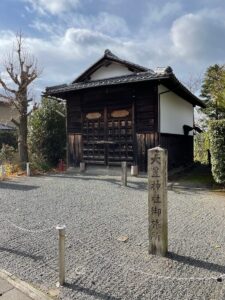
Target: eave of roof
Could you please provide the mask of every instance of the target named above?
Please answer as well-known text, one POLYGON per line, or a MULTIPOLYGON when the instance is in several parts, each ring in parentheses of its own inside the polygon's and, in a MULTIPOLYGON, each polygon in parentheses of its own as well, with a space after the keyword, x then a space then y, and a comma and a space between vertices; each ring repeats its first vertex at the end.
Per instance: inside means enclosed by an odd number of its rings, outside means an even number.
POLYGON ((69 85, 65 84, 57 86, 49 87, 46 88, 46 94, 54 94, 71 91, 84 89, 102 86, 109 85, 122 84, 124 83, 135 82, 153 80, 160 78, 167 78, 169 77, 164 75, 166 74, 157 74, 147 71, 148 72, 143 72, 126 75, 115 77, 104 79, 87 81, 85 82, 78 82, 70 84, 69 85))

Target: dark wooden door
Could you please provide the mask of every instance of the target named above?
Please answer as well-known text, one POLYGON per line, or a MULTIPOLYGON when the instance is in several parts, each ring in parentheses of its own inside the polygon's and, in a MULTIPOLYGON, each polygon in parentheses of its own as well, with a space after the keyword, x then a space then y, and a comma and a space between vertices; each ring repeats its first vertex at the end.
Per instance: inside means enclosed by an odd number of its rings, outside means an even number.
POLYGON ((126 107, 122 109, 105 108, 104 110, 86 113, 83 114, 83 158, 85 162, 90 163, 109 165, 119 165, 123 161, 127 161, 128 163, 132 163, 134 159, 134 147, 132 113, 132 107, 126 107))
POLYGON ((82 121, 83 127, 83 160, 88 163, 106 164, 106 150, 104 142, 105 138, 105 123, 104 110, 100 110, 100 111, 91 112, 87 113, 87 112, 83 113, 83 123, 82 121))
POLYGON ((133 161, 133 146, 134 142, 133 138, 132 111, 131 107, 127 107, 119 110, 108 109, 107 116, 107 128, 108 142, 109 140, 107 151, 108 156, 107 160, 109 165, 120 164, 123 160, 132 163, 133 161))

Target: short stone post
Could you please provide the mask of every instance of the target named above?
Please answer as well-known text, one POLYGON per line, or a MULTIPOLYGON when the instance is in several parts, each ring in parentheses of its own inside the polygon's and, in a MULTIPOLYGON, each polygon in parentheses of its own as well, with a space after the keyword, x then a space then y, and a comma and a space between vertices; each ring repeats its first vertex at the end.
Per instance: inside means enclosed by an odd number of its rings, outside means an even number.
POLYGON ((138 176, 138 166, 136 165, 132 165, 131 168, 131 176, 138 176))
POLYGON ((32 175, 30 173, 30 164, 28 161, 26 164, 26 172, 27 176, 28 176, 32 175))
POLYGON ((121 180, 123 185, 126 186, 127 186, 127 162, 122 162, 121 165, 122 169, 121 180))
POLYGON ((80 172, 84 172, 85 170, 85 162, 80 162, 80 172))
POLYGON ((10 164, 10 174, 13 174, 14 168, 13 164, 10 164))
POLYGON ((166 256, 168 249, 168 228, 167 205, 167 150, 158 147, 148 150, 148 209, 149 231, 149 253, 158 255, 162 256, 166 256))
POLYGON ((5 178, 6 173, 5 175, 5 169, 3 163, 1 166, 1 179, 4 180, 5 178))
POLYGON ((65 232, 66 226, 64 225, 60 226, 57 226, 56 229, 58 230, 59 236, 59 251, 58 249, 59 259, 58 257, 59 261, 59 285, 62 286, 64 285, 65 281, 65 232))

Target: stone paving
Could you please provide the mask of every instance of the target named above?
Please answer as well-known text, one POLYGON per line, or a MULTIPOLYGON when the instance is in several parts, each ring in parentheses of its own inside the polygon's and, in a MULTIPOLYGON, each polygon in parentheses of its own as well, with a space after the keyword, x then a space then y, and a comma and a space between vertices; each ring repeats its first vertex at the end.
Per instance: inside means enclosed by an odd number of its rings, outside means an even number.
POLYGON ((66 254, 67 269, 66 278, 67 282, 65 287, 60 288, 60 299, 161 299, 165 300, 196 299, 219 300, 225 299, 225 237, 224 233, 225 223, 225 197, 219 193, 215 194, 206 190, 178 188, 169 191, 168 197, 169 241, 169 253, 167 259, 148 255, 147 206, 147 178, 129 178, 127 187, 121 186, 120 177, 116 176, 83 174, 74 174, 70 174, 22 178, 9 182, 0 182, 0 218, 1 222, 0 235, 0 267, 35 285, 46 292, 54 288, 58 279, 57 270, 57 233, 55 229, 56 225, 65 223, 67 227, 66 254))
POLYGON ((7 281, 3 279, 0 278, 0 295, 1 299, 6 300, 11 300, 9 299, 16 300, 31 300, 33 299, 29 297, 17 289, 7 281))

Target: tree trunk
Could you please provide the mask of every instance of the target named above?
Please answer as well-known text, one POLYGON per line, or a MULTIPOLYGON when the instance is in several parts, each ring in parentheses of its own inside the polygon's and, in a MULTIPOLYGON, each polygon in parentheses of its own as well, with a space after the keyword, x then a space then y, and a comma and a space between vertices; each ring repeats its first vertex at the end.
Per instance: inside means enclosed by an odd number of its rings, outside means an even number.
POLYGON ((18 139, 18 147, 20 162, 24 163, 27 162, 28 162, 28 155, 27 138, 27 116, 22 115, 19 120, 20 120, 19 130, 18 139))
POLYGON ((28 156, 27 137, 28 133, 27 122, 27 92, 25 91, 22 96, 21 98, 23 99, 21 102, 22 110, 19 119, 19 124, 18 143, 18 147, 20 162, 23 163, 29 162, 28 161, 28 156))

